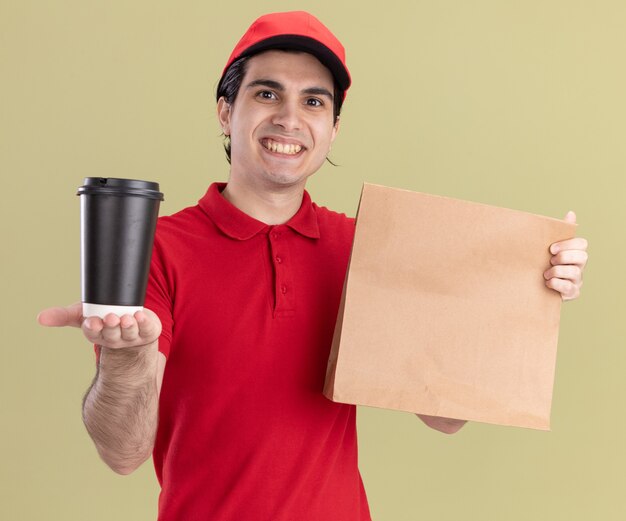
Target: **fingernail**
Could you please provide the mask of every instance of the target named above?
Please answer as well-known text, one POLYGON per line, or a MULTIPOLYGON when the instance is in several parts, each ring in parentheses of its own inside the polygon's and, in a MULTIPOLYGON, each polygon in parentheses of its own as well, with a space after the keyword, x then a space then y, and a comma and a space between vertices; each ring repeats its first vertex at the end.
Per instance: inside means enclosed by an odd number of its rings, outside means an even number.
POLYGON ((84 322, 85 326, 87 329, 91 329, 91 322, 89 318, 86 318, 84 322))
POLYGON ((558 246, 556 244, 552 244, 554 245, 551 245, 550 250, 552 254, 556 254, 559 250, 558 246))

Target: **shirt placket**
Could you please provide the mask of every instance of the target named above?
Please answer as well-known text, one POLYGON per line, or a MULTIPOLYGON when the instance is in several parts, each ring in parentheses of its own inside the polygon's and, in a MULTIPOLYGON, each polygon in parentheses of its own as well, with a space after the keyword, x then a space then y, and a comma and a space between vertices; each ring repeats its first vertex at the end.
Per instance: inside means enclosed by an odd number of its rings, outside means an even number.
POLYGON ((274 274, 274 317, 292 316, 295 311, 294 289, 292 272, 293 266, 289 248, 289 234, 286 228, 281 226, 276 226, 271 228, 268 235, 270 244, 271 258, 274 274))

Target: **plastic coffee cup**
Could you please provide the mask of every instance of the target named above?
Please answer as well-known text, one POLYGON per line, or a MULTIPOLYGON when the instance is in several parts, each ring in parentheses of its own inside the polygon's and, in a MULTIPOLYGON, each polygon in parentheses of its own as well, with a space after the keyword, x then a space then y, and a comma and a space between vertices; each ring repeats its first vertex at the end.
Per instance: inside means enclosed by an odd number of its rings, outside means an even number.
POLYGON ((133 179, 105 178, 84 178, 84 185, 78 188, 81 205, 81 289, 83 316, 98 316, 102 318, 111 312, 117 315, 132 314, 143 308, 148 279, 153 244, 160 203, 163 199, 158 183, 133 179))

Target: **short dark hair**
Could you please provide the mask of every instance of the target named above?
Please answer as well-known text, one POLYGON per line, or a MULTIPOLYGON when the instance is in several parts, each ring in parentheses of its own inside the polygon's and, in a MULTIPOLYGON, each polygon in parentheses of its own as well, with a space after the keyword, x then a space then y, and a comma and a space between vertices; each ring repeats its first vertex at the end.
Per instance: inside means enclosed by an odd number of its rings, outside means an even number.
MULTIPOLYGON (((242 83, 247 67, 247 61, 253 56, 245 56, 233 62, 224 74, 218 85, 216 95, 216 102, 223 96, 227 103, 232 105, 235 101, 242 83)), ((336 124, 338 118, 340 113, 344 98, 344 91, 333 76, 334 91, 333 96, 333 124, 336 124)), ((231 163, 231 149, 229 137, 224 135, 224 147, 228 162, 231 163)), ((287 52, 303 52, 290 49, 275 49, 287 52)), ((333 163, 327 158, 329 162, 333 163)))

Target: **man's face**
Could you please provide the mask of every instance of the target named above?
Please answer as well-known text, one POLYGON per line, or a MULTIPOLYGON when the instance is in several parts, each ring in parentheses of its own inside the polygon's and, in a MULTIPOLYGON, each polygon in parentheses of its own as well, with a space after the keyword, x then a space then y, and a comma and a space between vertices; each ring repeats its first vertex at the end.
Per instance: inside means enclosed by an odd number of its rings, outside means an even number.
POLYGON ((254 56, 248 60, 245 74, 235 102, 229 106, 222 97, 218 103, 218 116, 225 133, 231 136, 231 178, 253 186, 271 187, 304 184, 307 178, 321 167, 338 130, 338 124, 333 126, 333 79, 330 71, 313 56, 307 53, 295 53, 271 50, 254 56))

